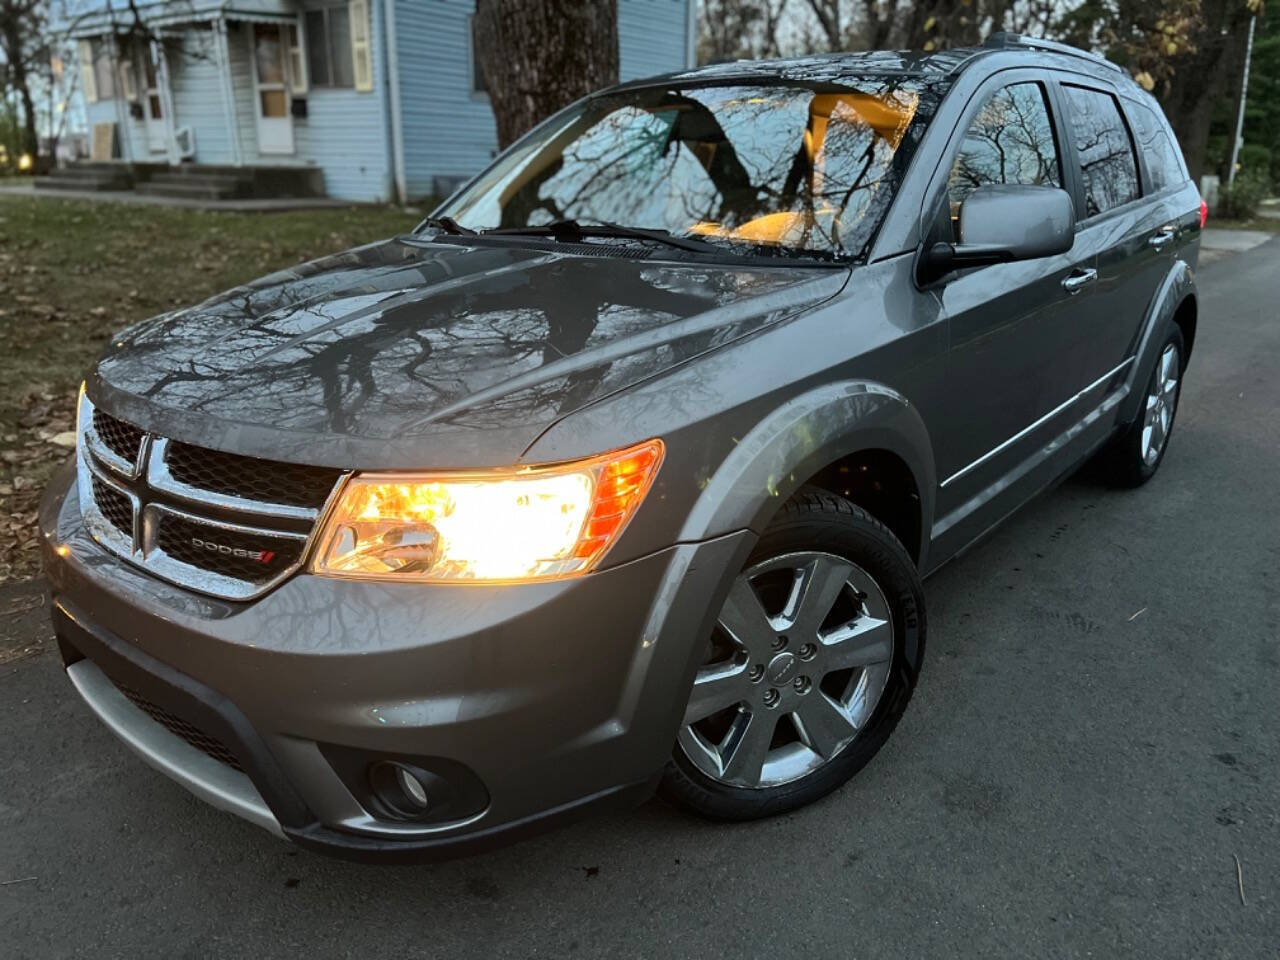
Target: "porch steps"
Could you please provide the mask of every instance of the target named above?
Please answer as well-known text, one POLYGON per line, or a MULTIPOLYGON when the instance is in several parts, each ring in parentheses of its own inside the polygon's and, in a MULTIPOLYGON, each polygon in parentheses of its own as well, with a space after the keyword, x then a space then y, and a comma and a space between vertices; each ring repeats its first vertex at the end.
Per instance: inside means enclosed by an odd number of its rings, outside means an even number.
POLYGON ((138 184, 137 191, 144 194, 205 200, 221 200, 251 198, 307 197, 323 196, 323 173, 316 168, 301 166, 242 166, 186 164, 155 173, 146 183, 138 184))
POLYGON ((88 191, 129 190, 134 184, 133 169, 127 164, 103 162, 99 163, 80 163, 52 170, 48 176, 35 179, 35 185, 38 189, 51 190, 88 191))
POLYGON ((156 174, 148 182, 137 185, 137 192, 149 195, 208 200, 236 199, 251 195, 252 181, 250 177, 231 174, 189 174, 177 171, 156 174))

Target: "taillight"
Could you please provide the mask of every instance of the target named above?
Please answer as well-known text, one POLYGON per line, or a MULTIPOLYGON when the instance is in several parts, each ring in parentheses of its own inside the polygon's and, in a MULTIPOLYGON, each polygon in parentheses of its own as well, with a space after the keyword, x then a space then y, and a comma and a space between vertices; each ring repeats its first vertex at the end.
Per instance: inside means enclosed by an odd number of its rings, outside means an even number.
POLYGON ((1200 225, 1201 229, 1204 229, 1207 223, 1209 212, 1208 202, 1202 199, 1200 206, 1200 225))

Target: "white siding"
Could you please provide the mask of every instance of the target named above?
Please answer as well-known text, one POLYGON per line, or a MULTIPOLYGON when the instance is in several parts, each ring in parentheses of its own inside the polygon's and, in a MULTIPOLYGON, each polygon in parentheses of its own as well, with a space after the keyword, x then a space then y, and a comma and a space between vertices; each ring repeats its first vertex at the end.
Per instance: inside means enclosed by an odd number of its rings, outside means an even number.
MULTIPOLYGON (((474 11, 474 0, 395 0, 407 189, 411 199, 435 193, 436 179, 470 177, 489 163, 496 151, 496 129, 488 99, 471 93, 472 74, 469 19, 474 11)), ((620 78, 624 80, 679 70, 687 65, 688 4, 695 0, 619 0, 620 78)))
POLYGON ((684 69, 687 65, 688 4, 695 0, 619 0, 620 79, 625 81, 684 69))
MULTIPOLYGON (((384 63, 385 37, 382 21, 382 2, 370 2, 372 61, 375 91, 359 93, 353 89, 311 89, 308 95, 308 118, 295 120, 294 129, 297 157, 317 164, 324 170, 326 191, 331 197, 367 201, 389 200, 393 194, 390 159, 390 134, 378 88, 387 82, 384 63)), ((306 7, 325 6, 324 2, 307 2, 306 7)))
POLYGON ((251 56, 252 24, 232 22, 228 24, 227 42, 236 118, 243 163, 248 164, 259 162, 257 130, 255 122, 255 95, 251 56))
POLYGON ((206 29, 189 29, 183 32, 181 46, 176 44, 167 48, 166 59, 169 66, 176 130, 188 125, 194 129, 196 140, 196 163, 227 164, 234 162, 224 104, 222 83, 216 57, 214 31, 206 29))

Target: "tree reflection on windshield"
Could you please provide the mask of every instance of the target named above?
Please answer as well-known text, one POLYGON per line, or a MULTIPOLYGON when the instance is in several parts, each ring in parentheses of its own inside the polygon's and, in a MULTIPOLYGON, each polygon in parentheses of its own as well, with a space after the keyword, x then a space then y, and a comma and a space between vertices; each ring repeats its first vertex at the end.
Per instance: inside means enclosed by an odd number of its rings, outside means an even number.
POLYGON ((933 113, 942 88, 935 82, 899 78, 855 81, 819 89, 800 85, 750 85, 643 88, 595 97, 550 120, 517 144, 441 213, 472 229, 537 227, 568 219, 585 223, 615 223, 779 251, 863 255, 878 229, 925 124, 933 113))

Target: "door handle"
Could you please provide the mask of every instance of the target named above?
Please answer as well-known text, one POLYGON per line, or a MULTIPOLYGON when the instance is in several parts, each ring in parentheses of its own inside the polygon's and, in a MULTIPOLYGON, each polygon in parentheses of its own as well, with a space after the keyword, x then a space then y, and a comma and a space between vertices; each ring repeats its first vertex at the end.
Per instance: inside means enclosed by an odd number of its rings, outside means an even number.
POLYGON ((1078 269, 1062 281, 1062 286, 1069 294, 1074 296, 1080 292, 1087 286, 1097 280, 1097 270, 1092 268, 1078 269))
POLYGON ((1165 227, 1149 238, 1148 243, 1150 247, 1159 250, 1175 239, 1176 235, 1175 229, 1170 227, 1165 227))

